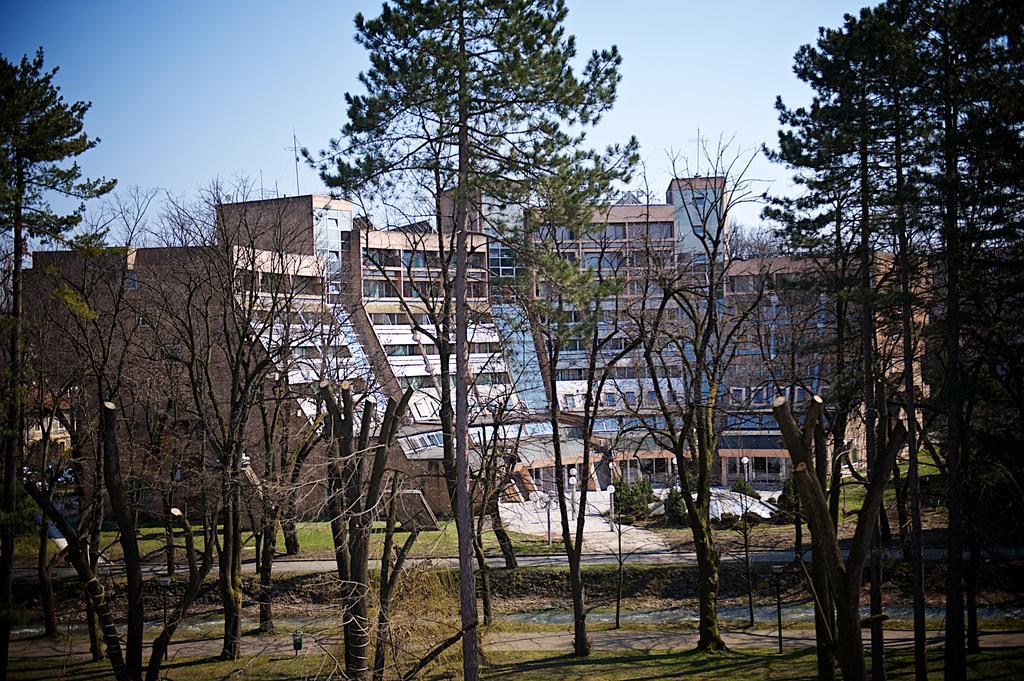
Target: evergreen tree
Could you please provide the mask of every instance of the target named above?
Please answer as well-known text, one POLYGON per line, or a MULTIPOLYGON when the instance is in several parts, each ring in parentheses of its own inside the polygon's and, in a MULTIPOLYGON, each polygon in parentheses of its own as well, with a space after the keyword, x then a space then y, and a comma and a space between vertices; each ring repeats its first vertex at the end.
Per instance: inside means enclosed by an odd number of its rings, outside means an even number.
POLYGON ((24 325, 22 304, 23 286, 23 261, 28 239, 58 240, 81 221, 85 201, 106 193, 114 187, 114 181, 84 178, 77 163, 65 164, 93 147, 100 141, 84 133, 84 117, 90 106, 88 102, 66 103, 54 81, 58 69, 45 71, 42 49, 33 58, 23 57, 18 65, 0 57, 0 223, 11 238, 12 252, 5 330, 8 336, 4 391, 5 409, 3 463, 3 483, 0 499, 0 620, 0 668, 6 669, 11 623, 15 613, 11 601, 14 536, 11 520, 16 514, 16 473, 22 457, 24 430, 23 390, 26 382, 26 368, 23 364, 24 325), (78 207, 69 211, 60 210, 49 203, 57 196, 79 202, 78 207))
MULTIPOLYGON (((929 447, 947 476, 948 536, 946 678, 963 678, 966 650, 978 650, 974 584, 980 561, 974 479, 989 448, 977 446, 992 433, 979 419, 1000 390, 992 391, 982 365, 1004 377, 1013 375, 1019 353, 1003 354, 985 339, 996 337, 1017 290, 1013 273, 1019 267, 1022 98, 1022 14, 1019 8, 988 1, 892 0, 847 18, 841 30, 822 29, 817 46, 806 46, 797 54, 796 73, 816 91, 809 109, 780 109, 780 120, 787 126, 774 157, 791 165, 809 191, 798 199, 777 201, 770 213, 785 224, 793 245, 813 252, 826 242, 826 221, 834 220, 832 253, 840 254, 851 242, 857 280, 837 289, 836 309, 844 298, 863 310, 860 326, 863 407, 868 421, 878 412, 878 428, 865 427, 869 451, 886 449, 887 394, 900 393, 909 451, 908 501, 898 501, 902 519, 909 515, 915 618, 915 667, 918 678, 926 676, 917 458, 918 443, 930 441, 919 429, 917 414, 921 409, 940 415, 941 448, 929 447), (932 375, 924 377, 937 388, 927 400, 917 395, 923 345, 918 337, 924 309, 932 314, 924 331, 935 339, 932 375), (879 296, 887 272, 880 267, 872 278, 867 262, 878 248, 893 250, 894 296, 879 296), (879 338, 899 335, 901 348, 886 348, 879 338), (857 227, 841 238, 840 223, 857 227), (927 291, 921 282, 933 277, 936 287, 927 291), (838 196, 845 197, 844 211, 838 210, 838 196), (971 564, 962 563, 965 547, 971 564)), ((832 422, 833 441, 838 443, 835 423, 845 411, 837 407, 832 422)), ((836 353, 845 353, 838 326, 836 353)), ((876 657, 872 676, 884 673, 876 657)))
MULTIPOLYGON (((367 93, 347 96, 349 120, 317 161, 325 183, 348 194, 370 189, 383 190, 403 182, 433 185, 452 201, 456 240, 455 313, 456 354, 454 460, 445 463, 451 489, 455 490, 459 549, 464 668, 466 679, 477 678, 476 620, 471 557, 471 509, 467 492, 468 376, 466 283, 466 235, 480 195, 506 201, 522 201, 532 179, 548 175, 558 165, 592 156, 579 148, 584 132, 615 100, 620 58, 615 48, 593 53, 580 77, 571 66, 577 47, 562 25, 568 11, 561 0, 400 0, 384 4, 379 18, 356 17, 356 40, 370 52, 371 68, 359 77, 367 93)), ((577 655, 587 651, 577 641, 577 655)))

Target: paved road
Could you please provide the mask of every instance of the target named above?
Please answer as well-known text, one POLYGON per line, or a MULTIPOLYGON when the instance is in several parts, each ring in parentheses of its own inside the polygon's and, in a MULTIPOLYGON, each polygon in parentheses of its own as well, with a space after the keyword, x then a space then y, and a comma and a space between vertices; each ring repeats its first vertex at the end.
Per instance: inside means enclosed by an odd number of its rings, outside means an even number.
MULTIPOLYGON (((626 564, 696 566, 696 553, 667 550, 636 552, 629 555, 626 560, 626 564)), ((337 569, 334 560, 279 559, 274 562, 274 571, 278 574, 294 573, 304 574, 333 572, 337 569)), ((565 554, 536 554, 516 556, 521 567, 566 566, 565 554)), ((793 557, 792 549, 780 550, 754 551, 750 554, 752 563, 769 564, 789 564, 793 557)), ((615 553, 586 553, 581 557, 584 565, 613 565, 618 562, 615 553)), ((457 568, 458 563, 455 557, 409 559, 409 564, 438 567, 457 568)), ((923 558, 927 561, 944 561, 947 557, 946 549, 941 547, 925 547, 923 558)), ((36 568, 19 567, 14 569, 14 576, 16 581, 36 581, 37 575, 36 568)), ((989 554, 1003 557, 1024 558, 1024 547, 1005 547, 989 554)), ((73 568, 62 566, 54 569, 54 578, 59 580, 76 578, 73 568)), ((144 566, 144 574, 151 576, 163 574, 166 568, 161 564, 155 563, 144 566)), ((116 563, 106 567, 101 566, 101 573, 114 575, 123 574, 123 566, 116 563)), ((723 553, 722 562, 738 562, 744 559, 742 552, 723 553)), ((488 557, 488 563, 493 567, 504 567, 504 560, 499 556, 488 557)), ((255 561, 243 561, 242 572, 255 574, 255 561)), ((894 558, 901 558, 900 549, 888 549, 885 554, 894 558)))
MULTIPOLYGON (((588 635, 595 651, 691 651, 698 641, 696 631, 663 631, 593 630, 588 635)), ((483 641, 484 648, 497 651, 543 652, 571 650, 573 641, 571 632, 548 631, 544 632, 510 632, 486 634, 483 641)), ((10 653, 12 659, 88 659, 88 641, 81 639, 57 641, 38 639, 12 639, 10 653)), ((291 633, 263 636, 243 636, 242 641, 242 655, 291 656, 293 652, 291 633)), ((170 659, 214 656, 221 652, 221 641, 217 638, 194 638, 172 641, 169 653, 170 659)), ((773 649, 777 646, 777 632, 773 630, 724 632, 723 637, 729 647, 773 649)), ((1024 647, 1024 631, 983 631, 979 633, 982 648, 1001 648, 1024 647)), ((335 634, 305 633, 303 649, 317 653, 335 650, 341 640, 335 634)), ((815 646, 813 631, 802 630, 794 633, 783 633, 784 650, 815 646)), ((913 642, 913 632, 891 629, 885 633, 887 647, 910 647, 913 642)), ((929 637, 929 645, 938 646, 944 641, 940 632, 929 637)))

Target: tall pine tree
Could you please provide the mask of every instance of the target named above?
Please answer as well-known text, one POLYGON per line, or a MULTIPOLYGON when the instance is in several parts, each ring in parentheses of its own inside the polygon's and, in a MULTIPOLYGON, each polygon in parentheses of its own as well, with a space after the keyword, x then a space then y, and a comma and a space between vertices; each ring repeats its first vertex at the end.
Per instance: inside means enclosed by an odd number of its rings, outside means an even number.
POLYGON ((24 390, 26 378, 23 349, 25 332, 22 306, 24 257, 29 239, 58 240, 80 222, 86 200, 105 194, 113 188, 114 181, 84 178, 77 163, 65 163, 94 147, 100 141, 84 133, 84 117, 90 106, 88 102, 66 103, 54 81, 57 70, 45 71, 42 49, 32 58, 24 57, 16 65, 0 56, 0 223, 5 231, 10 230, 12 254, 9 276, 9 305, 5 317, 7 340, 6 370, 3 384, 4 408, 2 486, 0 493, 0 652, 0 668, 6 669, 11 625, 15 613, 11 604, 16 478, 24 444, 24 390), (79 206, 71 210, 60 210, 49 203, 57 196, 63 206, 68 199, 79 206))
MULTIPOLYGON (((476 612, 471 550, 472 517, 468 492, 468 375, 466 281, 466 235, 480 195, 507 202, 524 200, 532 179, 551 174, 558 166, 590 157, 580 149, 585 129, 613 104, 619 79, 620 58, 615 48, 593 53, 580 76, 575 72, 576 43, 563 26, 567 11, 562 0, 398 0, 384 5, 378 18, 356 17, 356 40, 370 51, 371 68, 359 77, 367 93, 347 96, 349 118, 340 135, 318 158, 321 175, 327 185, 349 194, 408 182, 432 185, 453 203, 453 227, 456 237, 455 316, 456 355, 454 457, 445 469, 454 492, 459 545, 460 590, 465 678, 477 679, 476 612)), ((576 654, 587 654, 586 637, 577 636, 576 654)))

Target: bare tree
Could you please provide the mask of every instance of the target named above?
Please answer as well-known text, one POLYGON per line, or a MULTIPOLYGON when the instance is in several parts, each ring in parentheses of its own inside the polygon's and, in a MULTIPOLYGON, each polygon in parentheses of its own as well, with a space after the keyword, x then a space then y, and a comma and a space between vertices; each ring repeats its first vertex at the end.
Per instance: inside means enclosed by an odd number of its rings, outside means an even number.
POLYGON ((720 142, 716 149, 701 148, 709 169, 708 177, 679 181, 681 207, 688 219, 679 227, 685 232, 675 237, 691 245, 668 261, 651 260, 640 307, 631 317, 650 387, 652 412, 642 420, 651 437, 675 457, 679 481, 697 557, 699 581, 698 649, 711 652, 724 649, 717 616, 720 554, 709 520, 710 493, 719 435, 724 428, 723 407, 720 403, 726 376, 763 296, 762 277, 752 277, 750 290, 743 296, 734 296, 730 305, 721 305, 730 284, 731 259, 727 246, 729 218, 736 207, 759 199, 747 172, 752 157, 731 152, 729 142, 720 142))
POLYGON ((168 204, 160 239, 169 247, 152 253, 150 292, 154 310, 148 324, 154 328, 154 347, 169 361, 180 366, 189 400, 183 407, 210 449, 211 459, 203 463, 219 473, 223 531, 217 547, 220 585, 225 612, 223 654, 225 658, 236 659, 240 652, 242 590, 241 559, 243 525, 243 488, 253 484, 250 475, 253 458, 247 451, 258 451, 261 441, 256 419, 259 404, 273 393, 274 374, 284 366, 292 348, 292 337, 281 329, 299 307, 299 300, 322 279, 314 257, 293 246, 309 232, 308 217, 290 220, 286 203, 238 203, 247 197, 244 184, 231 194, 215 184, 196 204, 172 201, 168 204))
MULTIPOLYGON (((823 430, 817 427, 825 402, 817 395, 812 399, 802 429, 798 426, 785 396, 778 396, 773 402, 773 411, 778 422, 793 465, 793 475, 804 506, 813 541, 823 549, 820 556, 828 571, 828 582, 837 613, 836 621, 837 631, 834 648, 844 679, 866 679, 861 635, 862 621, 859 608, 863 569, 870 550, 871 539, 881 506, 882 497, 895 457, 905 444, 906 430, 901 422, 894 420, 890 427, 886 448, 879 452, 879 458, 870 475, 863 503, 859 511, 856 530, 844 561, 825 495, 815 472, 815 463, 825 460, 826 441, 823 430)), ((876 616, 872 615, 863 624, 869 624, 876 616)))
POLYGON ((370 530, 375 518, 381 515, 381 504, 385 491, 385 477, 388 451, 393 445, 398 428, 414 391, 407 389, 400 401, 389 400, 375 440, 371 443, 372 432, 377 415, 373 401, 365 399, 357 435, 353 396, 350 384, 344 381, 341 385, 341 403, 336 400, 328 384, 321 384, 321 397, 330 416, 329 443, 332 450, 330 458, 331 474, 337 482, 331 489, 333 508, 345 515, 336 522, 344 522, 343 534, 336 531, 334 537, 336 555, 340 556, 339 573, 346 587, 344 633, 346 674, 353 679, 368 679, 370 674, 369 648, 371 627, 368 614, 370 593, 369 578, 369 556, 370 530))

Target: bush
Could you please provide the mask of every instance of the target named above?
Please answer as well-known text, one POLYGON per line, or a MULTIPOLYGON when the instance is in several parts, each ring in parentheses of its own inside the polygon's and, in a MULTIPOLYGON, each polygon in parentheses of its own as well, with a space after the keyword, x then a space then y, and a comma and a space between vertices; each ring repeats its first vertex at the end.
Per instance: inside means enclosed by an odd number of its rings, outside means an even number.
POLYGON ((688 520, 684 495, 677 487, 672 487, 667 496, 665 502, 665 511, 667 519, 673 524, 684 526, 688 524, 688 520))
POLYGON ((794 523, 799 507, 799 499, 794 479, 791 475, 784 484, 783 490, 776 503, 778 510, 773 517, 773 521, 782 524, 790 524, 794 523))
POLYGON ((625 521, 626 518, 636 518, 645 519, 649 516, 650 506, 656 499, 651 483, 644 479, 632 483, 618 482, 614 493, 615 509, 618 516, 625 521))
POLYGON ((745 479, 739 476, 734 482, 731 488, 731 491, 743 494, 754 499, 760 499, 760 495, 755 491, 751 484, 745 479))

